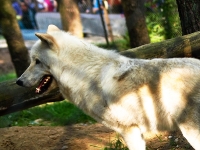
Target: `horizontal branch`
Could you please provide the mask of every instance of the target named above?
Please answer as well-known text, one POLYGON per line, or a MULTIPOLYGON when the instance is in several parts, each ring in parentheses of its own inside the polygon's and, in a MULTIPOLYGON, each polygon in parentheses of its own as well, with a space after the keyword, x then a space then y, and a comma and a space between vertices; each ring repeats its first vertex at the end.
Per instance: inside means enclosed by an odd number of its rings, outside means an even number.
POLYGON ((196 32, 188 35, 178 37, 160 42, 143 45, 139 47, 121 52, 122 55, 133 58, 142 58, 146 59, 157 58, 165 58, 184 57, 191 57, 200 58, 200 32, 196 32))

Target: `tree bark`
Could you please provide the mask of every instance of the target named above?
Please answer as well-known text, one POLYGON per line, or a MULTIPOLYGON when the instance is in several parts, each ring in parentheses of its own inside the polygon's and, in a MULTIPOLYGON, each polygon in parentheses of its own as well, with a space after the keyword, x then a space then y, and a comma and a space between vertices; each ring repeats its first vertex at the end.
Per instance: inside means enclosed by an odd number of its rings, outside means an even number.
POLYGON ((200 15, 200 1, 198 0, 176 0, 178 7, 179 14, 181 22, 182 31, 182 35, 184 35, 192 33, 198 31, 200 31, 200 18, 199 13, 200 15))
POLYGON ((61 16, 62 26, 63 26, 63 30, 68 31, 74 35, 81 38, 83 37, 82 25, 79 11, 77 1, 75 0, 57 0, 58 4, 58 8, 61 16))
POLYGON ((170 39, 166 40, 161 42, 148 44, 132 49, 121 52, 122 55, 133 58, 142 58, 146 59, 157 58, 164 58, 183 57, 189 57, 200 58, 200 32, 197 32, 183 36, 170 39))
POLYGON ((144 0, 121 0, 123 8, 127 27, 130 40, 130 45, 132 48, 140 46, 146 44, 150 43, 150 39, 149 37, 147 28, 145 19, 144 10, 144 0))
POLYGON ((9 0, 0 0, 0 25, 2 29, 2 33, 6 40, 11 57, 13 63, 16 71, 17 76, 20 76, 28 66, 29 64, 29 56, 28 51, 25 45, 18 23, 16 19, 16 14, 13 8, 12 9, 11 1, 9 0))
MULTIPOLYGON (((200 31, 195 33, 160 42, 151 44, 144 45, 139 47, 121 52, 122 55, 133 58, 163 58, 184 57, 190 57, 191 55, 197 57, 195 58, 200 58, 200 31)), ((64 99, 62 97, 58 90, 56 90, 47 95, 39 95, 39 96, 35 94, 35 88, 24 88, 16 85, 14 81, 9 81, 1 83, 0 84, 0 116, 3 115, 17 111, 29 108, 30 107, 36 106, 43 103, 55 101, 60 101, 64 99)))

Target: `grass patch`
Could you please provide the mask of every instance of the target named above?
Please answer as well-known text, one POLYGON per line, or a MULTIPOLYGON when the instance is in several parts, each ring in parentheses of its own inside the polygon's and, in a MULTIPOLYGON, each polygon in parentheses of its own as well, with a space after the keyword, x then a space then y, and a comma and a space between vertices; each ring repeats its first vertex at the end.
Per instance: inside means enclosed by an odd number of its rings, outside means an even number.
POLYGON ((91 145, 89 146, 94 147, 94 149, 107 150, 129 150, 127 146, 124 144, 123 140, 119 135, 118 133, 116 137, 114 140, 110 141, 109 142, 107 146, 103 148, 104 147, 100 147, 95 145, 91 145))
POLYGON ((108 46, 106 43, 100 43, 96 45, 99 47, 104 48, 110 50, 115 50, 119 52, 126 50, 131 48, 130 45, 128 33, 126 33, 123 37, 115 39, 113 43, 111 41, 108 46))
POLYGON ((0 82, 2 82, 8 80, 16 79, 17 78, 16 73, 12 72, 11 73, 0 75, 0 82))
POLYGON ((90 117, 82 112, 82 111, 72 104, 66 101, 62 101, 62 102, 49 103, 34 107, 29 109, 14 113, 3 116, 0 117, 0 128, 12 126, 25 126, 29 125, 46 126, 46 125, 51 126, 61 126, 78 123, 95 123, 95 120, 90 117))
POLYGON ((115 140, 111 141, 110 142, 108 146, 103 149, 104 150, 128 150, 128 148, 124 145, 123 140, 118 136, 120 135, 118 135, 115 140))

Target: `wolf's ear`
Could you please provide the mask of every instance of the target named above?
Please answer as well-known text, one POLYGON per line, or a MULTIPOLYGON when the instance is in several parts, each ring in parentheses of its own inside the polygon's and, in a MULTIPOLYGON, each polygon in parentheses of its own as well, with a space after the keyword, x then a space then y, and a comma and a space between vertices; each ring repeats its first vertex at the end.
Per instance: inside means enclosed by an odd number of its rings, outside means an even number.
POLYGON ((46 33, 35 33, 36 36, 43 42, 48 45, 50 49, 56 51, 57 53, 58 49, 58 46, 54 38, 52 38, 54 37, 46 33))
POLYGON ((47 33, 51 32, 52 31, 60 31, 60 29, 56 26, 51 24, 51 25, 48 26, 47 33))

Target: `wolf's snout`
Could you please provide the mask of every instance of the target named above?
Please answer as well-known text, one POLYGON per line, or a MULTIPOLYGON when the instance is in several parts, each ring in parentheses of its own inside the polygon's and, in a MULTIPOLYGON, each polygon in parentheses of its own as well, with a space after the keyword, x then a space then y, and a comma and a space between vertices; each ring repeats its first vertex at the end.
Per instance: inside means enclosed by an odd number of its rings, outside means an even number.
POLYGON ((23 80, 22 82, 19 78, 16 82, 16 84, 20 85, 18 86, 23 86, 23 80))

